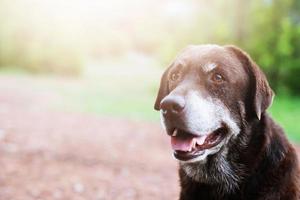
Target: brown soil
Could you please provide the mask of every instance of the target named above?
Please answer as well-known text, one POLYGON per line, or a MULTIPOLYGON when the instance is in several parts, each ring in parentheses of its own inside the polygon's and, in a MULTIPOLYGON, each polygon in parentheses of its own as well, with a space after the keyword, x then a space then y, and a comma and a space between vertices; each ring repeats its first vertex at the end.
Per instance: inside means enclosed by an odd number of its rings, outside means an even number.
POLYGON ((158 200, 177 199, 179 189, 177 173, 177 164, 172 158, 168 139, 163 132, 158 123, 152 123, 115 118, 101 117, 93 115, 53 111, 49 109, 48 102, 58 97, 46 91, 36 91, 16 79, 1 77, 0 82, 0 188, 0 200, 28 200, 35 199, 46 200, 50 199, 77 200, 133 200, 137 199, 148 200, 158 200))

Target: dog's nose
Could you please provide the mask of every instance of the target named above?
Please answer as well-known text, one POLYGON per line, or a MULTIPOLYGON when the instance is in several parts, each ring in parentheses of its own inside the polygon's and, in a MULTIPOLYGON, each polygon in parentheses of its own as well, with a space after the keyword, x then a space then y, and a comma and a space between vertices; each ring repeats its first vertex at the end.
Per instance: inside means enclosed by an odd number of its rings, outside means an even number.
POLYGON ((183 97, 179 96, 169 96, 165 98, 161 101, 160 107, 163 111, 164 115, 165 114, 169 113, 178 114, 184 109, 185 105, 185 101, 183 97))

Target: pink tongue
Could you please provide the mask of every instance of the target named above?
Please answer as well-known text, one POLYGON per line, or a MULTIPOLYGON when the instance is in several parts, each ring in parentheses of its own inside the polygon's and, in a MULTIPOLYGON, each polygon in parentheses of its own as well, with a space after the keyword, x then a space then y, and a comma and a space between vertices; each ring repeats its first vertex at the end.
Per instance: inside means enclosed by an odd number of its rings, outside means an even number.
POLYGON ((171 143, 173 150, 179 151, 183 151, 188 152, 186 151, 191 151, 193 147, 195 137, 171 137, 171 143))

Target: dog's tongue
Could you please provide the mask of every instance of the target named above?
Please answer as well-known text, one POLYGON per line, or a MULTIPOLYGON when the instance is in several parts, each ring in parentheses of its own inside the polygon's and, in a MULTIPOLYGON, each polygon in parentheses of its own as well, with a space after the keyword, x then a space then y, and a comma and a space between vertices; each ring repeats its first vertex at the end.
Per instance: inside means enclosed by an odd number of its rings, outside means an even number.
POLYGON ((171 143, 173 150, 180 151, 191 151, 196 141, 195 142, 196 138, 197 137, 191 136, 180 137, 176 136, 172 136, 171 139, 171 143))
POLYGON ((196 137, 192 135, 187 135, 189 136, 183 136, 185 137, 179 136, 171 136, 171 141, 172 149, 176 151, 183 151, 187 152, 192 150, 196 143, 199 145, 201 145, 205 142, 206 136, 200 136, 196 137))

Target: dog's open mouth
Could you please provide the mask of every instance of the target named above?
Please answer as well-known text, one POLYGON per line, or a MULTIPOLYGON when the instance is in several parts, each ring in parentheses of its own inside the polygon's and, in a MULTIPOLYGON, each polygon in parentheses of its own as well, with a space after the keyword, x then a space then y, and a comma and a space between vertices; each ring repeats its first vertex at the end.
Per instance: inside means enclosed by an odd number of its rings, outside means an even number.
POLYGON ((201 155, 205 152, 204 150, 213 148, 214 147, 221 143, 226 136, 228 131, 226 127, 222 127, 217 129, 211 133, 206 135, 199 136, 180 129, 175 128, 171 137, 171 141, 172 147, 174 151, 174 156, 179 160, 186 161, 197 157, 201 155))

